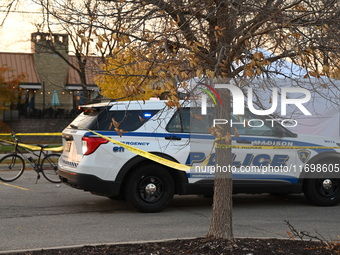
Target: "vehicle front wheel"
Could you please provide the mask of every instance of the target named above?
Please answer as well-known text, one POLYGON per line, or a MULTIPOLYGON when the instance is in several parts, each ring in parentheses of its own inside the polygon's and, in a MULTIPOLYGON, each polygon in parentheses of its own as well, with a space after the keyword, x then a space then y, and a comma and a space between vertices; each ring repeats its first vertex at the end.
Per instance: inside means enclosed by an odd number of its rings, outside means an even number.
POLYGON ((172 177, 167 170, 163 167, 159 165, 153 164, 148 164, 135 169, 135 171, 131 173, 127 180, 125 188, 125 196, 127 201, 138 211, 150 213, 157 212, 161 211, 166 208, 169 203, 173 197, 174 193, 174 183, 172 177))
POLYGON ((332 206, 337 205, 340 201, 340 179, 332 178, 319 178, 317 179, 306 179, 304 185, 304 193, 307 199, 313 203, 314 204, 320 206, 332 206))

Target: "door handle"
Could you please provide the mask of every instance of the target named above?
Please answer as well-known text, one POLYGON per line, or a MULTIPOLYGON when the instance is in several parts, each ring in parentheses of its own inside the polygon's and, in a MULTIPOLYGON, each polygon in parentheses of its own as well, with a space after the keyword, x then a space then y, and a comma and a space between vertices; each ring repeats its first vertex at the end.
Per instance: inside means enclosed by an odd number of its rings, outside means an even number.
POLYGON ((173 136, 166 136, 165 139, 168 140, 181 140, 182 138, 177 136, 171 135, 173 136))

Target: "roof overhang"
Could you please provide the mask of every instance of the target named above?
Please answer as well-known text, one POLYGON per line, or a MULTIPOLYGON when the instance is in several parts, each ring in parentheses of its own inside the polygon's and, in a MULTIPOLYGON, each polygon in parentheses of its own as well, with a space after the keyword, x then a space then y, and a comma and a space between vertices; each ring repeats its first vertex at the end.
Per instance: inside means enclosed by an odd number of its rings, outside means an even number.
POLYGON ((40 84, 20 84, 19 87, 23 89, 35 90, 43 88, 42 87, 42 85, 40 84))
MULTIPOLYGON (((69 84, 65 86, 66 89, 72 91, 79 91, 83 90, 83 87, 81 85, 77 84, 69 84)), ((89 90, 99 91, 99 88, 95 85, 86 85, 88 91, 89 90)))

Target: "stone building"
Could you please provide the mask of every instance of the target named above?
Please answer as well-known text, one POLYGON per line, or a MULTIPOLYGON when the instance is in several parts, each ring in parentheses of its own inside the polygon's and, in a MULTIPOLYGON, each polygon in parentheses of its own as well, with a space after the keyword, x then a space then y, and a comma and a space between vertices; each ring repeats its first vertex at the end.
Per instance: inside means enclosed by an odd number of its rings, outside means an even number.
MULTIPOLYGON (((21 92, 21 98, 19 98, 18 105, 4 112, 4 119, 21 117, 46 118, 61 115, 74 115, 79 105, 84 104, 83 89, 79 75, 71 66, 73 65, 77 66, 77 60, 75 56, 69 55, 68 43, 68 34, 53 34, 36 32, 31 34, 32 53, 18 53, 0 52, 0 66, 5 66, 11 69, 12 73, 7 73, 8 78, 22 74, 26 75, 25 81, 20 84, 21 92)), ((97 75, 98 69, 98 64, 94 64, 100 59, 91 56, 87 62, 86 71, 87 88, 90 102, 99 98, 98 89, 93 78, 97 75)))

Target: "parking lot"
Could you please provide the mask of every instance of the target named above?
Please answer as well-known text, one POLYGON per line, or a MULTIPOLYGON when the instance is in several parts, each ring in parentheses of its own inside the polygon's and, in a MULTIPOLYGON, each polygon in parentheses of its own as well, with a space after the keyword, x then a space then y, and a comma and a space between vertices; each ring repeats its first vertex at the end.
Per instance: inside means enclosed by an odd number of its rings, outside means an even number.
MULTIPOLYGON (((203 236, 208 232, 211 211, 212 199, 198 196, 177 196, 166 210, 160 213, 150 214, 143 214, 135 211, 123 201, 114 201, 104 197, 94 196, 89 193, 73 189, 62 184, 53 184, 41 178, 35 185, 36 177, 35 173, 26 171, 19 179, 11 183, 0 182, 1 201, 0 205, 1 215, 0 251, 76 245, 165 239, 203 236)), ((328 239, 337 239, 339 235, 340 206, 332 207, 316 207, 309 204, 302 195, 293 195, 286 197, 279 197, 268 195, 234 195, 234 233, 236 237, 268 237, 287 238, 288 228, 283 220, 289 220, 298 231, 306 230, 314 234, 318 232, 328 239)))

